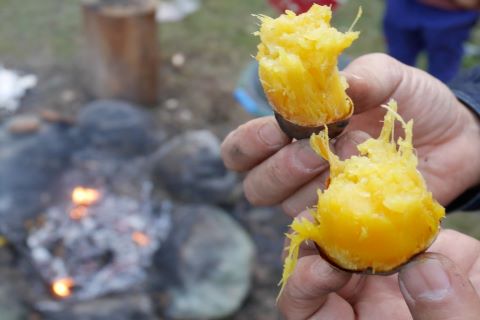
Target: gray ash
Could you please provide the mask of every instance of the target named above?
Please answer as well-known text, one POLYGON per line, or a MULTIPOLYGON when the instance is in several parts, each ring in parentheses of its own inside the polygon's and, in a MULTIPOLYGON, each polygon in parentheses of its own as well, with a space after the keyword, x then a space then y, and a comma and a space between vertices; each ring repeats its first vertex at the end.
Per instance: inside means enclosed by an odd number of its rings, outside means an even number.
POLYGON ((43 223, 31 230, 27 239, 27 245, 30 250, 33 263, 45 282, 52 284, 57 280, 67 278, 72 279, 74 283, 72 294, 68 299, 79 300, 93 299, 106 294, 118 292, 141 286, 146 276, 145 270, 149 265, 152 255, 167 237, 170 229, 170 215, 167 209, 168 203, 164 204, 165 210, 158 215, 153 212, 149 196, 151 188, 149 182, 144 182, 142 199, 112 193, 106 190, 99 190, 101 196, 98 202, 90 206, 77 206, 70 202, 48 208, 42 219, 43 223), (81 214, 75 214, 76 210, 80 210, 81 214))

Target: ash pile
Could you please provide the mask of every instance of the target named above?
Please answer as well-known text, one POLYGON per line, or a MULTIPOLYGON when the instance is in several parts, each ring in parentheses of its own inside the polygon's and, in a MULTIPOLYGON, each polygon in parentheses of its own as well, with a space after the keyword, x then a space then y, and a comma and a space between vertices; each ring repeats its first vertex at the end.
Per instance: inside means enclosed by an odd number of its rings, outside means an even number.
MULTIPOLYGON (((150 267, 152 256, 169 234, 171 223, 169 210, 162 210, 161 214, 153 215, 150 197, 151 186, 145 182, 142 198, 138 199, 124 195, 120 196, 101 190, 76 187, 72 192, 72 202, 48 208, 40 225, 31 229, 27 239, 27 244, 33 264, 45 282, 50 284, 54 297, 72 300, 91 300, 107 294, 137 289, 143 284, 147 277, 146 268, 150 267)), ((37 308, 54 307, 53 303, 37 303, 37 308)))
POLYGON ((229 317, 236 319, 249 318, 248 305, 258 313, 259 300, 268 311, 273 308, 276 288, 273 284, 278 280, 281 269, 279 258, 283 244, 282 235, 287 221, 274 219, 281 214, 275 209, 251 209, 243 200, 239 177, 224 168, 220 158, 220 140, 207 130, 191 131, 175 136, 154 128, 141 108, 123 102, 106 100, 91 103, 83 108, 77 119, 68 119, 49 111, 36 115, 18 115, 0 122, 0 233, 6 241, 0 241, 0 313, 8 319, 19 319, 33 316, 39 319, 213 319, 229 317), (259 260, 253 260, 257 249, 259 260))

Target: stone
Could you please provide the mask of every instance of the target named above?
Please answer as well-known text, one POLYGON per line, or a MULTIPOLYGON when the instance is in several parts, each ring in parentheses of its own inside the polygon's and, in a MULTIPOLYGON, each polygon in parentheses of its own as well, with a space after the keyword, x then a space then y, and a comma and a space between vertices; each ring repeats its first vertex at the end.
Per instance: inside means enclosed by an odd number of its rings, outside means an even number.
POLYGON ((18 269, 14 267, 12 262, 8 268, 7 265, 0 265, 0 319, 5 320, 11 320, 26 319, 29 312, 28 308, 24 303, 25 296, 23 296, 22 291, 27 283, 27 280, 22 275, 18 269))
POLYGON ((179 100, 174 98, 170 98, 165 101, 164 105, 167 110, 174 110, 178 108, 179 106, 179 100))
POLYGON ((22 305, 20 297, 12 297, 12 292, 3 285, 0 288, 0 312, 2 320, 11 320, 26 319, 27 314, 28 312, 26 307, 22 305))
POLYGON ((279 292, 280 287, 278 285, 283 269, 283 263, 281 258, 284 248, 285 233, 288 232, 288 227, 291 222, 291 218, 286 215, 279 207, 268 207, 256 208, 251 206, 245 199, 238 202, 230 215, 242 224, 249 233, 256 246, 256 261, 254 269, 251 294, 242 308, 241 313, 237 314, 235 319, 258 319, 260 314, 262 319, 281 319, 276 306, 275 300, 279 292))
POLYGON ((238 178, 236 174, 227 170, 224 165, 220 155, 220 141, 212 132, 205 130, 189 131, 164 143, 152 157, 154 178, 157 185, 165 187, 172 196, 180 200, 188 202, 197 202, 213 204, 225 204, 234 203, 240 194, 238 178))
POLYGON ((153 320, 157 319, 155 312, 148 295, 139 293, 125 293, 127 294, 114 295, 89 301, 62 304, 50 301, 37 304, 36 309, 42 315, 42 319, 55 320, 75 319, 88 320, 153 320))
POLYGON ((8 122, 7 126, 10 133, 15 134, 29 134, 37 132, 40 130, 42 124, 39 118, 34 115, 19 115, 14 117, 8 122))
POLYGON ((292 220, 284 214, 279 208, 273 207, 263 207, 261 208, 252 208, 246 212, 243 212, 243 218, 246 223, 245 227, 251 236, 256 246, 258 252, 255 268, 255 280, 256 284, 262 285, 272 289, 271 296, 275 297, 278 293, 278 289, 276 285, 280 281, 283 268, 283 263, 281 259, 285 244, 285 233, 288 232, 288 227, 292 220))
POLYGON ((0 221, 0 232, 11 241, 21 241, 26 219, 34 219, 48 203, 50 196, 53 192, 54 182, 69 165, 69 157, 73 148, 68 126, 60 125, 43 125, 36 134, 26 135, 15 135, 10 133, 7 125, 0 127, 0 221))
POLYGON ((70 104, 75 101, 75 100, 77 97, 75 90, 71 89, 66 89, 68 90, 63 90, 60 96, 62 102, 66 104, 70 104))
POLYGON ((151 281, 156 291, 165 291, 169 298, 162 301, 157 301, 163 308, 166 318, 173 319, 221 319, 233 314, 242 304, 249 291, 254 260, 254 246, 247 233, 224 211, 215 207, 203 205, 182 205, 174 208, 172 214, 173 222, 171 236, 157 252, 154 257, 154 268, 151 274, 151 281))
POLYGON ((176 68, 182 68, 184 65, 186 61, 185 55, 183 53, 179 52, 178 52, 171 56, 171 64, 176 68))
POLYGON ((119 156, 132 157, 148 154, 156 148, 157 141, 152 135, 151 124, 146 114, 139 107, 126 102, 114 100, 98 100, 85 106, 78 118, 78 138, 79 144, 103 153, 108 153, 119 156))
POLYGON ((47 122, 54 123, 74 124, 75 120, 72 118, 68 116, 63 115, 60 113, 56 111, 48 109, 44 109, 40 111, 40 115, 43 120, 47 122))

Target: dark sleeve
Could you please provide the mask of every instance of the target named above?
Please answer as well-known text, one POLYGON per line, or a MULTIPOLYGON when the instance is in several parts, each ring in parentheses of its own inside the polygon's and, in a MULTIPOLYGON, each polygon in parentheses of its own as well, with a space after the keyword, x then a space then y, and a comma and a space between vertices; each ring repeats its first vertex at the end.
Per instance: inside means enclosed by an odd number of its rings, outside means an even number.
MULTIPOLYGON (((459 101, 469 108, 480 117, 480 66, 461 73, 451 82, 449 86, 459 101)), ((465 211, 476 210, 480 209, 480 185, 468 190, 457 198, 447 207, 447 211, 460 210, 465 211)), ((480 166, 480 159, 472 159, 472 164, 480 166)))

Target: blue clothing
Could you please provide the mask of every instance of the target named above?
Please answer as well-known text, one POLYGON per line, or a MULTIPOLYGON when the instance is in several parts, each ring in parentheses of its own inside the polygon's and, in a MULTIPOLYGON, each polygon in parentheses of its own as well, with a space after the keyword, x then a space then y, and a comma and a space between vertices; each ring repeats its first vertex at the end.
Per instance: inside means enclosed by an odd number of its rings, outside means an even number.
POLYGON ((460 68, 462 59, 464 53, 463 44, 468 40, 472 25, 446 28, 441 30, 429 28, 404 29, 392 24, 387 20, 384 24, 384 30, 389 54, 393 57, 402 62, 409 65, 415 65, 417 57, 421 51, 425 50, 428 56, 428 72, 444 82, 450 81, 457 73, 460 68))
POLYGON ((458 73, 464 52, 463 47, 464 42, 468 40, 471 30, 479 17, 480 13, 476 11, 460 10, 443 10, 423 4, 416 0, 387 0, 384 22, 384 29, 389 54, 398 60, 409 65, 415 65, 418 54, 424 50, 427 52, 429 65, 428 70, 430 74, 445 82, 449 81, 458 73))
POLYGON ((417 0, 386 0, 386 10, 385 19, 389 21, 392 25, 402 28, 414 29, 419 28, 438 28, 443 29, 452 27, 465 26, 474 24, 479 17, 480 13, 478 11, 466 10, 445 10, 422 4, 417 0))

